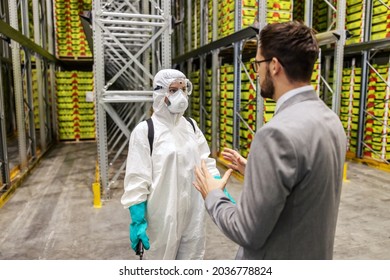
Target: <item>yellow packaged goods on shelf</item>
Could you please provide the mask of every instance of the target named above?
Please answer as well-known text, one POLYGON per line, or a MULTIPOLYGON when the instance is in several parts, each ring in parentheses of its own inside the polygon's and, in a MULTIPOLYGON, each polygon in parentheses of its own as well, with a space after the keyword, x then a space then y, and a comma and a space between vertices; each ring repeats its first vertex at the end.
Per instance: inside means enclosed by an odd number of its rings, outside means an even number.
POLYGON ((270 10, 281 10, 290 11, 292 7, 292 5, 291 1, 276 1, 268 0, 267 3, 267 8, 270 10))
POLYGON ((254 100, 256 96, 256 92, 254 90, 250 90, 248 91, 242 91, 241 94, 241 99, 246 100, 254 100))

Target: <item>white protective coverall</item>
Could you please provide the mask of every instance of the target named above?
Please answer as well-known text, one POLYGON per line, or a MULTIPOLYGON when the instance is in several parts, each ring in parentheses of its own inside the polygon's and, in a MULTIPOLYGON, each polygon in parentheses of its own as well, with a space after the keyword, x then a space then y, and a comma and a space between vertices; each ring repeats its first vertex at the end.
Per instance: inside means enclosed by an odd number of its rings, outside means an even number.
POLYGON ((203 259, 205 248, 205 224, 204 220, 205 210, 204 202, 200 194, 193 186, 195 165, 200 165, 201 158, 205 160, 209 171, 214 176, 220 176, 215 159, 209 158, 210 152, 207 142, 203 134, 194 120, 196 133, 191 125, 183 116, 184 112, 177 114, 172 114, 164 101, 168 88, 172 81, 178 78, 187 78, 181 71, 170 69, 165 69, 156 74, 153 84, 153 89, 163 87, 159 90, 154 90, 153 99, 153 106, 154 112, 152 116, 154 127, 154 142, 151 156, 148 138, 148 127, 146 121, 139 123, 131 133, 124 185, 124 192, 121 201, 125 209, 147 200, 147 207, 146 218, 148 222, 147 234, 150 241, 150 248, 144 255, 146 259, 203 259))

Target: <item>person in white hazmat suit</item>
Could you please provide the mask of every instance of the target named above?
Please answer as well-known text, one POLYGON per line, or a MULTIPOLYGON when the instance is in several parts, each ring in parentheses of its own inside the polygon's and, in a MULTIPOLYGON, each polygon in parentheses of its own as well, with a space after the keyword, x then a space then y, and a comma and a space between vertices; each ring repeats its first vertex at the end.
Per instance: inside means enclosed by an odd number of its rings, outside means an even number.
POLYGON ((210 151, 204 135, 192 119, 194 126, 182 116, 188 106, 188 98, 192 90, 192 84, 181 71, 171 69, 163 69, 156 74, 153 83, 153 113, 152 118, 154 129, 153 147, 151 152, 148 139, 148 127, 146 121, 140 122, 134 129, 130 137, 123 196, 121 202, 125 208, 129 208, 131 217, 130 232, 131 247, 136 251, 137 244, 140 240, 148 251, 144 254, 146 259, 176 259, 180 260, 203 259, 205 248, 205 207, 200 193, 192 186, 195 166, 200 164, 201 158, 205 160, 209 171, 214 177, 219 178, 220 174, 217 168, 215 159, 209 157, 210 151))

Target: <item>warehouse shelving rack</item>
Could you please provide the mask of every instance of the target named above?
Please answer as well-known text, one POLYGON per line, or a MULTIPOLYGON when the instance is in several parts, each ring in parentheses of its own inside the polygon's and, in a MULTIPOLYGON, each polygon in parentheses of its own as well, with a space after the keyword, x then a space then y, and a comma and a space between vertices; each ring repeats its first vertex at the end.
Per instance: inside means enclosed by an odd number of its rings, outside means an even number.
MULTIPOLYGON (((370 40, 372 35, 373 17, 374 6, 382 8, 387 11, 387 17, 390 18, 390 2, 379 0, 373 1, 367 0, 363 3, 365 6, 364 25, 362 37, 362 42, 351 45, 345 46, 345 55, 353 57, 361 64, 361 82, 358 118, 357 138, 356 151, 349 151, 348 157, 352 159, 358 160, 382 169, 390 170, 390 158, 385 155, 390 146, 390 128, 388 120, 389 118, 389 100, 390 82, 389 78, 390 56, 390 37, 374 40, 370 40), (385 84, 385 90, 387 93, 379 104, 383 104, 385 109, 383 119, 379 118, 372 114, 368 106, 372 105, 367 103, 369 91, 370 72, 379 80, 385 84), (367 118, 371 118, 380 123, 383 127, 381 133, 382 141, 381 145, 382 147, 381 151, 374 151, 366 141, 366 134, 367 118), (387 78, 377 71, 373 62, 380 57, 387 63, 387 78), (369 157, 365 156, 365 150, 373 156, 369 157)), ((347 130, 351 130, 350 121, 347 130)))
MULTIPOLYGON (((242 56, 245 51, 244 47, 247 40, 252 39, 257 35, 256 29, 261 30, 266 24, 267 0, 258 0, 258 9, 259 19, 255 27, 249 27, 241 30, 242 22, 241 14, 242 0, 235 1, 234 15, 235 23, 235 29, 233 34, 217 40, 217 22, 218 0, 213 1, 213 20, 212 24, 213 36, 213 42, 206 44, 202 44, 206 39, 201 37, 201 43, 200 48, 192 49, 186 53, 179 53, 174 57, 173 62, 181 69, 185 69, 186 65, 189 74, 192 70, 192 65, 194 60, 199 60, 201 105, 199 122, 202 129, 205 129, 205 100, 203 86, 205 82, 204 72, 206 56, 211 54, 212 68, 213 75, 212 84, 213 91, 212 100, 212 133, 211 150, 214 157, 218 156, 218 140, 217 126, 219 122, 217 105, 218 103, 219 73, 221 57, 221 48, 233 47, 234 83, 233 134, 233 148, 239 150, 240 148, 240 123, 242 122, 246 127, 250 127, 240 115, 242 104, 240 104, 241 90, 241 74, 243 69, 250 79, 251 85, 256 85, 257 81, 249 77, 248 71, 243 62, 242 56)), ((317 35, 321 45, 324 47, 329 44, 333 44, 332 50, 333 66, 336 78, 333 83, 333 88, 328 88, 333 92, 331 108, 339 114, 340 106, 341 78, 343 59, 343 53, 346 36, 345 27, 345 0, 337 1, 337 7, 333 7, 331 3, 325 1, 335 12, 334 20, 329 23, 329 27, 327 31, 317 35)), ((263 114, 264 100, 257 93, 256 106, 256 127, 259 128, 264 124, 263 114)), ((305 21, 310 27, 312 23, 313 4, 313 0, 305 0, 305 21)), ((186 31, 181 30, 181 36, 188 35, 187 41, 191 43, 191 23, 189 20, 186 31)), ((200 26, 206 26, 208 18, 201 14, 200 19, 200 26)), ((190 2, 187 2, 187 16, 193 14, 189 10, 190 2)), ((205 7, 207 1, 201 0, 200 6, 205 7)), ((204 32, 199 32, 204 38, 207 34, 204 32)), ((321 79, 326 82, 325 78, 321 79)), ((201 8, 202 11, 206 10, 201 8)))
POLYGON ((96 117, 99 174, 101 191, 105 199, 110 198, 110 191, 112 186, 124 171, 126 162, 126 152, 131 131, 134 126, 149 115, 152 101, 152 83, 154 75, 159 69, 171 67, 171 5, 170 1, 161 1, 145 0, 137 1, 123 0, 119 1, 95 0, 93 4, 92 18, 93 22, 93 37, 96 117))
POLYGON ((1 60, 0 65, 0 80, 1 84, 0 91, 1 128, 0 143, 0 205, 1 207, 32 168, 47 151, 53 143, 56 137, 54 112, 51 103, 54 97, 54 74, 55 66, 58 62, 54 55, 52 12, 52 4, 50 0, 17 1, 12 0, 1 0, 0 5, 1 44, 0 49, 1 60), (38 95, 34 103, 32 73, 36 68, 36 76, 38 95), (38 115, 38 120, 36 123, 34 113, 38 115), (30 21, 34 21, 31 29, 30 21))

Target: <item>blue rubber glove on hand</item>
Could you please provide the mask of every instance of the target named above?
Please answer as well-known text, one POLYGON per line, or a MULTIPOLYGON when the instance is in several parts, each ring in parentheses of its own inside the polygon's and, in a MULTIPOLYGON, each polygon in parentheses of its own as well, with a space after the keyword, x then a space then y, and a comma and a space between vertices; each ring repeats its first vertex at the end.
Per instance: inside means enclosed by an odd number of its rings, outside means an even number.
POLYGON ((143 246, 147 251, 150 247, 149 239, 146 233, 146 231, 148 224, 145 217, 146 209, 146 201, 129 207, 129 209, 132 221, 129 228, 130 232, 130 236, 131 246, 134 251, 137 251, 137 245, 141 240, 143 244, 143 246))
MULTIPOLYGON (((226 187, 225 187, 223 191, 225 194, 233 204, 236 204, 236 202, 232 197, 228 191, 226 187)), ((214 176, 215 179, 221 179, 221 176, 214 176)))

